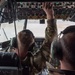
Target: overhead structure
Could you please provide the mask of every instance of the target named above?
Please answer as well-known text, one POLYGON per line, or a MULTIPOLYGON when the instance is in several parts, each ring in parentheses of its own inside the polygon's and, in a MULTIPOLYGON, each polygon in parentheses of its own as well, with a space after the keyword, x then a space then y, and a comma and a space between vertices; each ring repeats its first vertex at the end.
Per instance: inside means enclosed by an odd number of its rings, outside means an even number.
MULTIPOLYGON (((32 19, 45 19, 46 18, 46 14, 45 13, 42 9, 42 2, 17 2, 18 13, 16 14, 18 14, 18 18, 21 19, 23 19, 27 17, 27 18, 32 19)), ((75 2, 52 2, 54 7, 55 15, 56 18, 59 19, 64 19, 64 20, 68 18, 68 17, 72 17, 75 12, 75 2)))
MULTIPOLYGON (((2 23, 5 22, 9 22, 9 23, 13 22, 13 17, 15 13, 15 20, 20 19, 18 20, 27 19, 46 19, 46 15, 44 11, 42 9, 42 2, 32 2, 34 1, 30 2, 19 1, 21 0, 17 1, 19 0, 7 0, 8 2, 8 3, 5 7, 5 12, 4 10, 3 16, 2 23), (15 8, 15 12, 13 14, 13 10, 12 6, 16 7, 15 8), (16 4, 13 3, 17 2, 16 3, 16 4)), ((71 19, 75 13, 75 2, 52 2, 53 4, 53 8, 55 12, 55 15, 56 19, 60 19, 67 20, 71 19)))

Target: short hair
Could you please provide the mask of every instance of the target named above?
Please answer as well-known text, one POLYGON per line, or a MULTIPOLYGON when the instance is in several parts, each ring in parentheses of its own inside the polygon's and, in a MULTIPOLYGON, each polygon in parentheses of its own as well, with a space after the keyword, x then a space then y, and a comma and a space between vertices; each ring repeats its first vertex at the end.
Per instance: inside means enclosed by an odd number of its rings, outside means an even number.
POLYGON ((32 42, 33 38, 34 40, 34 35, 33 34, 30 30, 26 29, 27 30, 23 30, 18 33, 18 35, 20 42, 24 45, 26 45, 26 47, 29 47, 32 42))
POLYGON ((55 37, 51 45, 51 55, 53 58, 57 58, 59 60, 63 60, 70 64, 74 70, 75 68, 75 25, 71 25, 73 26, 69 26, 64 29, 58 36, 59 37, 55 37), (62 37, 61 35, 62 33, 62 37))
MULTIPOLYGON (((63 46, 65 45, 65 49, 61 49, 63 50, 63 57, 65 57, 65 58, 72 67, 74 67, 75 70, 75 32, 71 32, 66 34, 60 39, 63 41, 64 41, 64 45, 61 47, 64 48, 63 46)), ((62 45, 62 42, 61 43, 62 45)))

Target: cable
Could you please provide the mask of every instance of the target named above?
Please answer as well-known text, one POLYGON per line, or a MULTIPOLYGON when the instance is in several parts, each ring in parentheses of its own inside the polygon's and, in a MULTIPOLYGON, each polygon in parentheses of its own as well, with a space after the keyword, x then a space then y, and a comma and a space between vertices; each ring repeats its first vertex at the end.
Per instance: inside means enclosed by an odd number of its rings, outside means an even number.
POLYGON ((7 40, 8 40, 8 38, 4 29, 3 27, 2 29, 7 40))

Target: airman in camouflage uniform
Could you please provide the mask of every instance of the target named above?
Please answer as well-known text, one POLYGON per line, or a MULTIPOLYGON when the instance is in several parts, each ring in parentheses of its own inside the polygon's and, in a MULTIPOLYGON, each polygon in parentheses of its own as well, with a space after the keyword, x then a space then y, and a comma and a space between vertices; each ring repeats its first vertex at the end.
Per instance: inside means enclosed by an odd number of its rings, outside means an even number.
MULTIPOLYGON (((45 39, 40 49, 36 50, 36 51, 34 54, 33 52, 30 58, 30 59, 25 58, 27 57, 27 54, 23 60, 22 59, 23 64, 26 64, 24 65, 28 64, 29 60, 30 61, 30 65, 27 65, 30 67, 31 65, 31 73, 30 71, 29 75, 33 75, 37 74, 40 75, 39 72, 40 72, 45 68, 49 68, 54 66, 50 65, 50 60, 51 62, 50 55, 50 47, 51 43, 53 40, 54 36, 58 35, 57 34, 56 20, 55 20, 53 8, 51 3, 47 2, 45 3, 44 4, 43 2, 42 7, 45 12, 47 16, 47 26, 45 32, 45 39), (47 67, 48 64, 49 67, 47 67)), ((14 53, 15 51, 18 55, 18 50, 17 53, 15 48, 14 53)))
MULTIPOLYGON (((52 6, 48 1, 47 3, 43 3, 43 9, 45 12, 47 16, 47 26, 45 30, 45 39, 41 47, 37 53, 35 54, 34 59, 34 63, 38 65, 39 66, 35 67, 35 64, 34 66, 36 69, 37 69, 37 68, 41 70, 47 67, 48 68, 52 68, 50 67, 54 68, 55 67, 50 64, 51 60, 50 55, 50 46, 55 35, 56 37, 57 35, 57 30, 56 21, 54 16, 54 12, 52 6), (46 63, 46 61, 47 61, 47 62, 46 63)), ((55 62, 54 60, 53 64, 55 62)), ((56 65, 56 64, 55 63, 55 65, 56 65)), ((42 74, 41 73, 41 75, 42 75, 42 74)))

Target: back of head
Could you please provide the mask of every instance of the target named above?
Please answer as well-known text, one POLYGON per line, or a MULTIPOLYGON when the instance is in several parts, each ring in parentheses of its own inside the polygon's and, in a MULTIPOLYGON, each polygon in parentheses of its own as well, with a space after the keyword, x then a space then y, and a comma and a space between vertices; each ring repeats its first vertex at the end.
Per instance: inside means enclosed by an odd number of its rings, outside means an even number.
POLYGON ((23 30, 18 33, 18 42, 21 46, 22 45, 23 48, 29 48, 34 42, 34 37, 33 33, 29 30, 25 29, 27 30, 23 30))
POLYGON ((52 56, 53 56, 62 61, 63 60, 67 63, 74 69, 75 69, 75 26, 70 26, 68 27, 60 33, 64 35, 60 38, 61 37, 59 37, 55 39, 54 40, 51 46, 52 50, 51 48, 51 52, 52 56))
POLYGON ((70 32, 68 33, 63 35, 63 37, 61 39, 61 43, 63 52, 63 56, 65 59, 65 61, 66 59, 68 63, 73 67, 74 67, 75 70, 75 32, 70 32), (64 45, 62 45, 63 42, 64 45))

